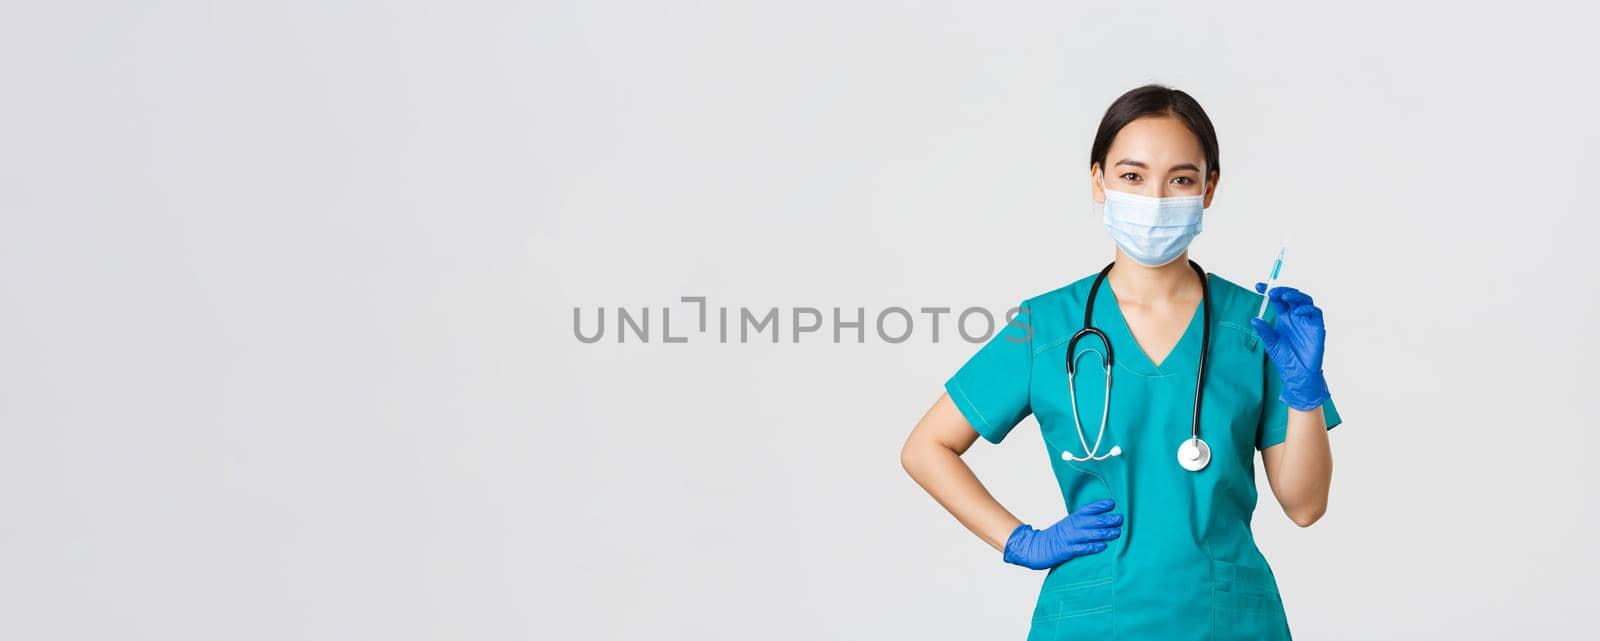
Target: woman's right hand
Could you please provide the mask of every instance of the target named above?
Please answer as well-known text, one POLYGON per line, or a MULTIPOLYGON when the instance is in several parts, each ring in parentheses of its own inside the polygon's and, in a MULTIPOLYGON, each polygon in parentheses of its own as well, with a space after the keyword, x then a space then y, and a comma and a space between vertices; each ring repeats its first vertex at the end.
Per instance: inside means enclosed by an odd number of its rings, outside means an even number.
POLYGON ((1032 569, 1049 569, 1074 557, 1101 552, 1107 547, 1105 542, 1120 537, 1123 518, 1122 514, 1108 513, 1115 505, 1113 499, 1104 499, 1081 507, 1048 528, 1040 531, 1025 523, 1014 529, 1004 546, 1003 561, 1032 569))

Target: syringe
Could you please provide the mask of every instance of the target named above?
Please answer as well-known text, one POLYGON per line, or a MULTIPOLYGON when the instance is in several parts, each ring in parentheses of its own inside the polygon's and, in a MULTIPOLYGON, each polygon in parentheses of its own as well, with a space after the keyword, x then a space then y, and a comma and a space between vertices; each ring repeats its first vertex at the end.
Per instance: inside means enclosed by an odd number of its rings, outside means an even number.
POLYGON ((1264 314, 1267 308, 1269 299, 1268 294, 1275 285, 1280 274, 1283 262, 1283 258, 1286 247, 1286 243, 1281 245, 1271 270, 1271 272, 1266 284, 1268 290, 1263 293, 1263 300, 1257 318, 1264 318, 1264 314))

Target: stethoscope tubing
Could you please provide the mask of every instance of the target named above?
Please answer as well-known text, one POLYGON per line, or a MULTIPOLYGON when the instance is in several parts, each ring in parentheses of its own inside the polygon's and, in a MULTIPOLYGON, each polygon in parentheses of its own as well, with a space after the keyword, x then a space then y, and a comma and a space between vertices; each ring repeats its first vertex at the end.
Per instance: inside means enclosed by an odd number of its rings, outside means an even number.
MULTIPOLYGON (((1109 363, 1109 358, 1105 358, 1107 364, 1105 372, 1107 383, 1104 387, 1105 392, 1102 407, 1102 418, 1093 449, 1091 449, 1082 430, 1075 393, 1074 371, 1069 370, 1068 375, 1069 393, 1075 424, 1080 427, 1076 430, 1083 448, 1086 453, 1086 457, 1080 457, 1067 453, 1070 458, 1075 461, 1103 460, 1117 454, 1098 455, 1100 445, 1103 439, 1109 413, 1110 374, 1109 363)), ((1093 353, 1101 354, 1098 350, 1091 348, 1078 355, 1093 353)), ((1069 362, 1075 363, 1076 357, 1069 362)), ((1109 351, 1109 343, 1105 344, 1109 351)), ((1119 448, 1116 453, 1121 453, 1119 448)))
MULTIPOLYGON (((1099 271, 1086 300, 1083 327, 1072 336, 1068 343, 1066 353, 1066 367, 1073 416, 1079 437, 1086 455, 1081 458, 1063 449, 1064 456, 1073 461, 1103 460, 1120 452, 1120 448, 1114 447, 1112 453, 1100 455, 1099 450, 1109 415, 1109 399, 1114 352, 1107 335, 1093 325, 1092 318, 1094 305, 1100 286, 1114 265, 1114 260, 1099 271), (1093 448, 1090 447, 1081 423, 1075 394, 1076 344, 1090 335, 1102 341, 1105 351, 1102 355, 1106 379, 1101 425, 1093 448)), ((1199 439, 1199 429, 1210 344, 1209 338, 1212 318, 1208 278, 1205 270, 1192 259, 1189 264, 1199 277, 1202 285, 1202 341, 1191 421, 1191 439, 1197 447, 1203 443, 1199 439)), ((1099 350, 1089 349, 1083 353, 1100 353, 1099 350)))

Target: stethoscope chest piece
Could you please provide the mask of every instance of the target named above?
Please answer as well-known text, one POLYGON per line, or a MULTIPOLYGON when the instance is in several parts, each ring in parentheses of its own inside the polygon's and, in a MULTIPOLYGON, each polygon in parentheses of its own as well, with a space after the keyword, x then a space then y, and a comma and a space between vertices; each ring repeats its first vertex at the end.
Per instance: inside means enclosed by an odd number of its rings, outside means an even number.
POLYGON ((1192 437, 1184 440, 1178 449, 1177 456, 1180 466, 1189 471, 1199 471, 1207 466, 1211 457, 1209 446, 1201 439, 1197 437, 1192 437))

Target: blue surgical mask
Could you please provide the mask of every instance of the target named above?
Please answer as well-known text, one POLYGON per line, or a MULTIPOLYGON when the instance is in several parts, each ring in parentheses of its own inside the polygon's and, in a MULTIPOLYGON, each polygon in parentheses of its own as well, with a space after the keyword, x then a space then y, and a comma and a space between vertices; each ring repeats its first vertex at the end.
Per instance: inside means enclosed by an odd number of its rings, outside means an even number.
POLYGON ((1137 263, 1151 267, 1161 266, 1171 262, 1181 255, 1202 229, 1204 195, 1158 198, 1104 189, 1103 223, 1118 246, 1137 263))

